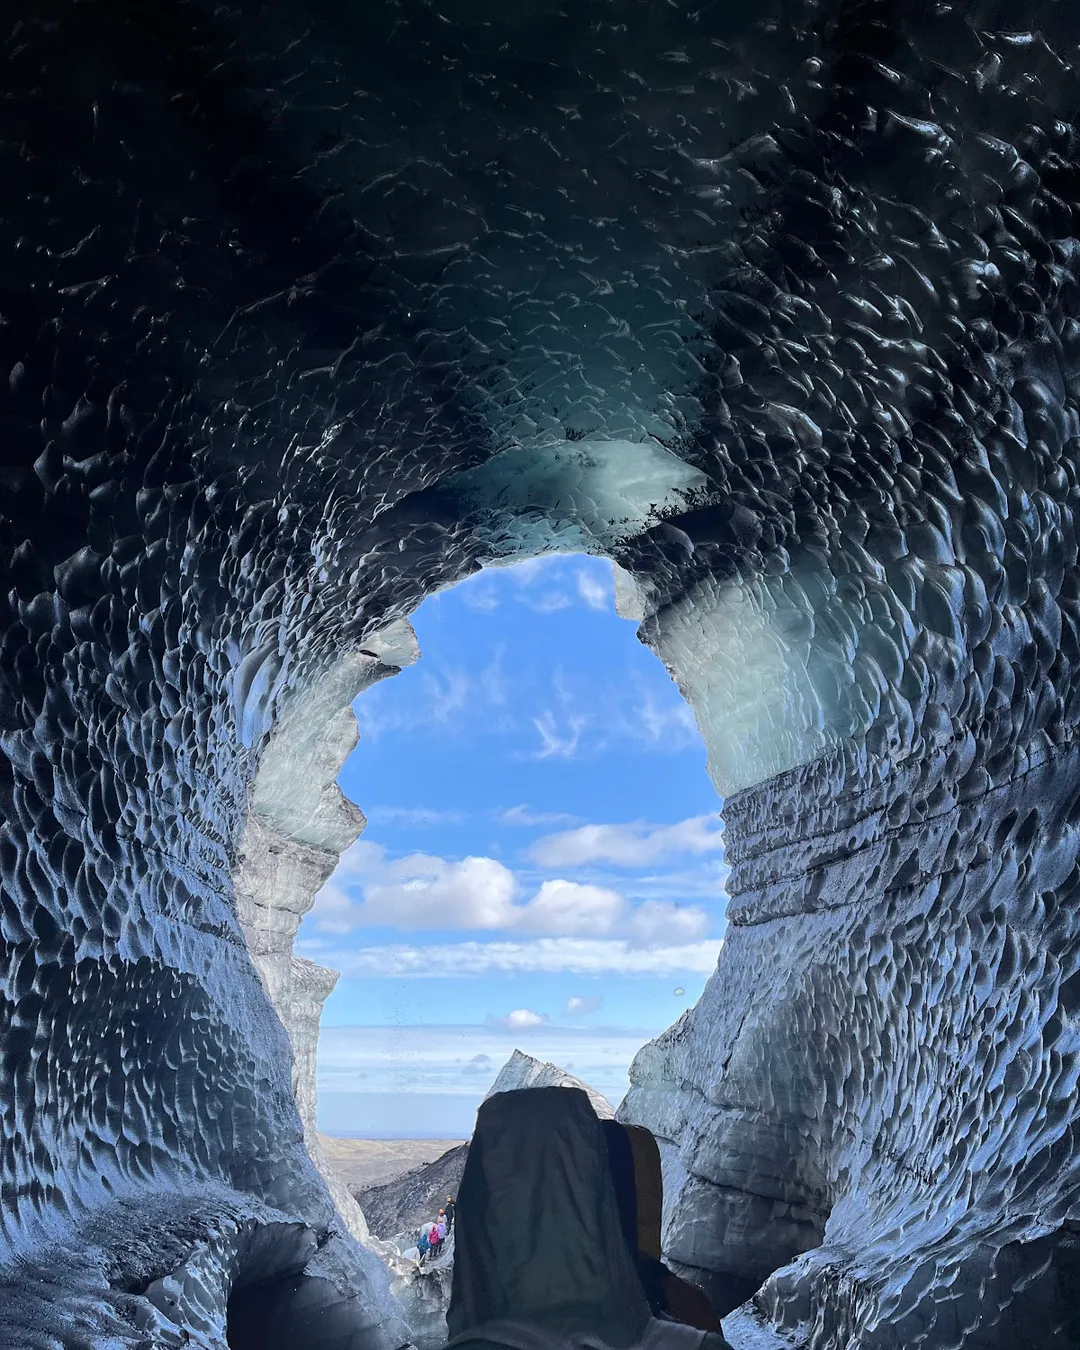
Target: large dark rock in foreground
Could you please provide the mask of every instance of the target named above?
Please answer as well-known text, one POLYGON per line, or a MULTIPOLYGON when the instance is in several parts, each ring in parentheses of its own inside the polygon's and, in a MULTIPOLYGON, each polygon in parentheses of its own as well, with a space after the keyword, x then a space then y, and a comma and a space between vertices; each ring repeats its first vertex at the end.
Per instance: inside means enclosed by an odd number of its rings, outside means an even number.
MULTIPOLYGON (((372 1232, 383 1240, 411 1234, 421 1223, 433 1220, 449 1196, 456 1197, 468 1152, 468 1141, 447 1151, 431 1163, 423 1163, 386 1182, 366 1187, 349 1186, 350 1192, 359 1203, 372 1232)), ((577 1078, 553 1064, 542 1061, 515 1049, 496 1077, 486 1096, 490 1097, 501 1092, 553 1086, 576 1088, 586 1093, 595 1112, 602 1119, 612 1118, 612 1107, 603 1096, 577 1078)))
POLYGON ((1076 6, 762 0, 761 4, 399 2, 46 0, 2 18, 0 268, 0 1121, 0 1344, 25 1350, 236 1345, 326 1313, 312 1337, 394 1350, 406 1337, 379 1266, 348 1235, 306 1147, 282 1009, 303 994, 297 1045, 308 1046, 319 981, 295 984, 288 943, 300 914, 259 900, 261 867, 319 878, 359 824, 330 793, 310 709, 338 705, 409 658, 397 619, 484 561, 580 547, 616 560, 625 602, 693 705, 726 806, 733 901, 722 962, 699 1007, 640 1059, 626 1110, 667 1139, 672 1257, 706 1277, 765 1284, 751 1315, 818 1349, 1051 1346, 1074 1342, 1080 1107, 1080 572, 1080 152, 1076 6))

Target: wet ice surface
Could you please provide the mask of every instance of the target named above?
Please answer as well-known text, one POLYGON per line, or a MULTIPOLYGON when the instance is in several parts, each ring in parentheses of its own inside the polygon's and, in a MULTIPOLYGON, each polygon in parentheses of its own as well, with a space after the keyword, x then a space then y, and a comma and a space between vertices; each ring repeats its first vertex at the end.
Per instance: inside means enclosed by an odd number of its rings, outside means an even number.
POLYGON ((37 8, 3 47, 2 547, 0 759, 4 1043, 0 1343, 28 1347, 220 1344, 234 1287, 234 1340, 254 1332, 243 1284, 270 1280, 279 1336, 314 1306, 372 1350, 396 1350, 406 1336, 379 1261, 351 1238, 304 1143, 308 1060, 320 985, 292 967, 291 938, 316 878, 360 824, 332 793, 349 694, 409 659, 400 620, 427 594, 488 560, 562 546, 613 556, 646 640, 669 665, 694 708, 726 810, 732 908, 721 964, 700 1005, 640 1058, 626 1112, 666 1138, 670 1256, 732 1296, 764 1282, 756 1315, 813 1347, 982 1347, 1068 1344, 1076 1278, 1077 870, 1077 207, 1075 32, 1063 7, 1043 0, 1021 18, 981 2, 951 9, 619 5, 599 11, 450 0, 440 7, 274 5, 171 10, 152 25, 106 6, 37 8))

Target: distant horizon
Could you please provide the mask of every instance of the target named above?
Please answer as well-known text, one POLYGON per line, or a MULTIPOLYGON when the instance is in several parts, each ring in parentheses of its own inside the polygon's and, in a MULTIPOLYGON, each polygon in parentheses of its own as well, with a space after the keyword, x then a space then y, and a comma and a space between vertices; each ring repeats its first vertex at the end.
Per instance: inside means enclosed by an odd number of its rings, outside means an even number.
POLYGON ((331 1132, 320 1130, 319 1132, 328 1138, 346 1140, 357 1140, 375 1142, 417 1142, 440 1141, 449 1143, 453 1146, 462 1143, 468 1142, 471 1136, 459 1138, 453 1135, 434 1134, 410 1134, 406 1135, 377 1133, 331 1132))
POLYGON ((663 1029, 558 1025, 546 1024, 509 1030, 499 1026, 449 1026, 423 1029, 379 1026, 329 1026, 320 1030, 317 1117, 319 1131, 336 1137, 392 1140, 468 1139, 474 1130, 477 1111, 515 1048, 579 1079, 617 1108, 629 1089, 629 1065, 640 1048, 663 1029))

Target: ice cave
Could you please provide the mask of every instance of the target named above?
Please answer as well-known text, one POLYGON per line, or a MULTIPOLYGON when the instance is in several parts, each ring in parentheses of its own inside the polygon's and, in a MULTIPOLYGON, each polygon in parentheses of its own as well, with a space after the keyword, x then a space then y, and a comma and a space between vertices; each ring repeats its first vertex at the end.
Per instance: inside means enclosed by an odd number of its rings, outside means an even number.
POLYGON ((1070 0, 686 0, 158 0, 44 0, 5 12, 0 60, 0 544, 0 863, 3 961, 1 1350, 400 1350, 411 1331, 349 1197, 332 1192, 305 1140, 320 1001, 332 977, 291 955, 301 909, 363 823, 333 782, 354 734, 350 699, 413 659, 408 617, 424 597, 488 563, 573 548, 612 559, 624 608, 692 705, 725 806, 731 901, 727 942, 701 1002, 638 1057, 621 1117, 650 1127, 663 1143, 666 1259, 710 1289, 734 1350, 1033 1350, 1080 1345, 1080 69, 1080 18, 1070 0))

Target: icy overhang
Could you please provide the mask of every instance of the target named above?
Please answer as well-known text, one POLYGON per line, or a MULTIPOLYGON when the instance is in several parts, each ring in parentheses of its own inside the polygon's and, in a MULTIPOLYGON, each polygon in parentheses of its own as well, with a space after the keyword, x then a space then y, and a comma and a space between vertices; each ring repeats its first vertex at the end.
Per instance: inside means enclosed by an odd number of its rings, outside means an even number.
POLYGON ((559 445, 507 449, 479 467, 460 474, 451 485, 468 513, 482 515, 486 525, 483 532, 497 556, 528 556, 557 547, 596 552, 615 547, 668 517, 685 510, 704 496, 709 482, 705 475, 654 441, 586 440, 559 445))

